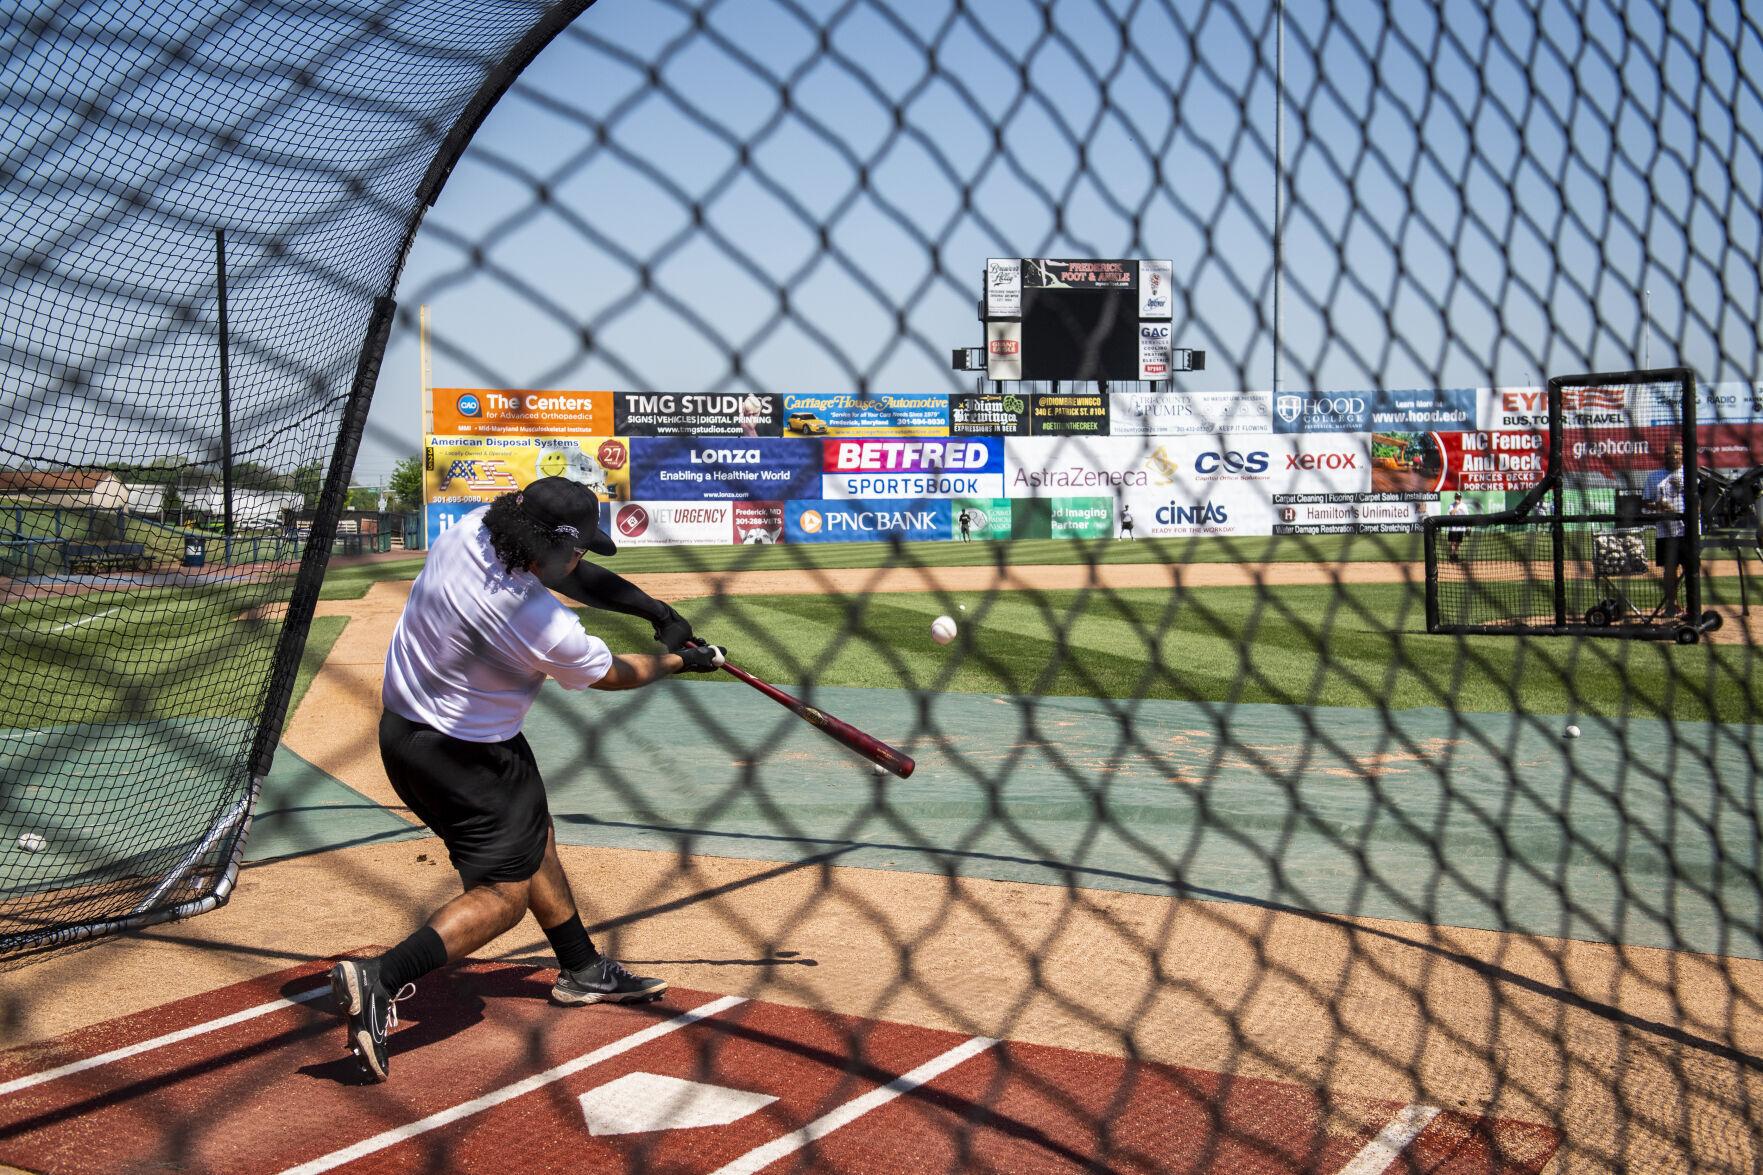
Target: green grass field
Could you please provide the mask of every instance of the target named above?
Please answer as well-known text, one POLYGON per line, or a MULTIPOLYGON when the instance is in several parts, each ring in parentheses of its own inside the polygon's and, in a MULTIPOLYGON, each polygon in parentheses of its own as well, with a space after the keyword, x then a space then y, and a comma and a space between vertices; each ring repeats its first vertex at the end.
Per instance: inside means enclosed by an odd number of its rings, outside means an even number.
MULTIPOLYGON (((1401 585, 1252 588, 1211 588, 1176 595, 1159 589, 970 596, 957 642, 942 648, 928 638, 930 621, 949 607, 945 597, 911 592, 846 599, 799 595, 677 602, 703 635, 729 645, 732 659, 770 681, 938 692, 1291 704, 1314 706, 1593 715, 1755 723, 1763 710, 1749 646, 1552 638, 1427 636, 1419 594, 1401 585)), ((586 610, 583 622, 619 650, 650 648, 646 624, 586 610)))
MULTIPOLYGON (((776 571, 879 567, 884 565, 945 566, 1311 562, 1410 562, 1423 557, 1418 534, 1253 537, 1122 541, 1032 540, 914 543, 897 553, 885 543, 812 544, 711 547, 626 547, 605 564, 624 575, 681 572, 776 571)), ((368 562, 332 561, 321 598, 340 599, 359 598, 373 582, 412 578, 421 568, 421 552, 406 557, 368 562)))
MULTIPOLYGON (((1683 648, 1651 642, 1533 638, 1427 636, 1418 591, 1395 583, 1339 588, 1328 585, 1191 590, 1060 591, 968 597, 961 641, 944 649, 928 640, 929 623, 950 601, 927 594, 770 596, 676 601, 704 634, 730 645, 740 663, 777 682, 976 693, 1460 710, 1757 721, 1760 708, 1749 645, 1734 643, 1683 648)), ((0 723, 32 726, 141 717, 244 715, 255 706, 280 624, 234 619, 274 593, 262 584, 103 593, 13 603, 0 610, 0 626, 14 635, 0 645, 0 723)), ((706 563, 751 570, 876 565, 889 555, 884 544, 817 547, 670 548, 627 550, 611 564, 624 573, 711 570, 706 563)), ((905 560, 940 565, 985 562, 1006 552, 1014 563, 1079 562, 1085 544, 1059 541, 998 544, 924 544, 905 551, 905 560)), ((418 552, 407 558, 337 565, 326 576, 323 599, 360 598, 374 582, 413 578, 423 563, 418 552)), ((647 626, 616 615, 586 612, 586 624, 622 650, 650 648, 647 626)), ((1242 558, 1317 558, 1316 542, 1262 539, 1229 544, 1242 558)), ((342 619, 316 620, 301 669, 300 691, 342 631, 342 619)), ((1106 543, 1095 553, 1137 560, 1167 546, 1222 557, 1227 544, 1106 543)), ((1349 536, 1330 536, 1334 558, 1370 550, 1349 536)), ((1731 581, 1712 580, 1719 597, 1736 597, 1731 581)))
MULTIPOLYGON (((236 619, 265 597, 266 585, 233 585, 212 588, 107 592, 13 602, 0 612, 0 727, 37 728, 84 722, 107 723, 183 717, 254 717, 266 688, 268 668, 283 626, 279 622, 236 619)), ((345 627, 345 618, 317 618, 310 629, 296 685, 295 703, 345 627)))

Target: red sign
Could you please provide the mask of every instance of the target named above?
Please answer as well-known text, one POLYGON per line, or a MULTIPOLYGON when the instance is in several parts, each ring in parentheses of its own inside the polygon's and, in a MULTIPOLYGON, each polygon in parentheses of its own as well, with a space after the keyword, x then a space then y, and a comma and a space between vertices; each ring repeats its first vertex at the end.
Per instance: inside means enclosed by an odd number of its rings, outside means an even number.
POLYGON ((1536 484, 1546 472, 1548 449, 1546 436, 1530 431, 1497 431, 1493 432, 1445 432, 1431 434, 1444 457, 1444 467, 1438 487, 1439 491, 1523 491, 1536 484))
POLYGON ((648 529, 649 519, 647 511, 640 504, 628 503, 619 507, 616 514, 615 527, 622 536, 633 538, 641 536, 648 529))

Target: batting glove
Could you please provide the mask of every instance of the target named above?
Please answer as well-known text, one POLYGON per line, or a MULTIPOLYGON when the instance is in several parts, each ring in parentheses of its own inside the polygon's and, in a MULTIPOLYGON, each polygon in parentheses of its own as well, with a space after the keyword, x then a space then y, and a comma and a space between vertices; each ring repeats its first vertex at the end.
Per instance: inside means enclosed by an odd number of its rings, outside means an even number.
POLYGON ((725 661, 726 649, 720 646, 698 643, 676 650, 684 663, 682 672, 711 672, 722 666, 725 661))
POLYGON ((670 651, 677 652, 695 640, 691 624, 669 605, 664 605, 665 612, 661 618, 653 622, 655 639, 670 651))

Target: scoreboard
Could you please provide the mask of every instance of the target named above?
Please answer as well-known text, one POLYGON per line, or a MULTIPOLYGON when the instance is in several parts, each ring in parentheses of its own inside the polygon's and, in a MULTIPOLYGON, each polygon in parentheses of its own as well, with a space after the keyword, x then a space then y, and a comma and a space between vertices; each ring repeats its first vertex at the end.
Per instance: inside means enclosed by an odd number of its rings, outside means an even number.
POLYGON ((1177 368, 1171 342, 1173 265, 1167 260, 988 258, 981 315, 986 327, 984 370, 991 380, 1069 381, 1163 381, 1176 369, 1203 367, 1203 352, 1182 352, 1183 367, 1177 368))

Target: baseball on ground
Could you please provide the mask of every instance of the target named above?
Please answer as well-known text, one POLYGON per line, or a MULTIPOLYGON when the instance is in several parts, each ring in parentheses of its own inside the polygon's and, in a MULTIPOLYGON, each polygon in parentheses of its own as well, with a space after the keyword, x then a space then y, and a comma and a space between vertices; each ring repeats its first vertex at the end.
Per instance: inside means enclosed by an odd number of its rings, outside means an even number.
POLYGON ((951 642, 957 634, 957 626, 955 621, 947 615, 943 615, 936 618, 933 622, 930 629, 932 638, 938 644, 945 645, 951 642))

